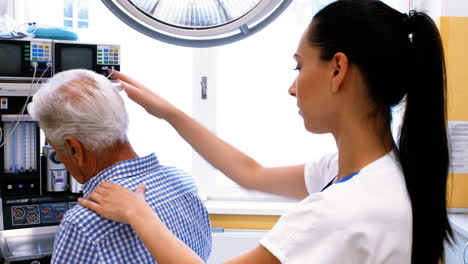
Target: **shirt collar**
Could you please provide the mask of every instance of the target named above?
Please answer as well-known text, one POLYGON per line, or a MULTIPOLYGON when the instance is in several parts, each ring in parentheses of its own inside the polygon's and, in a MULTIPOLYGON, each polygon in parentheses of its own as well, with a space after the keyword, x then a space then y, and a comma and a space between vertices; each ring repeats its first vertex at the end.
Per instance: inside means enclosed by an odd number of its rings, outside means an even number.
POLYGON ((110 181, 116 179, 122 178, 131 177, 143 174, 153 170, 160 165, 157 156, 153 153, 147 156, 129 160, 122 161, 115 164, 107 168, 100 172, 95 176, 85 183, 82 188, 83 192, 83 196, 86 198, 101 182, 106 181, 110 181))

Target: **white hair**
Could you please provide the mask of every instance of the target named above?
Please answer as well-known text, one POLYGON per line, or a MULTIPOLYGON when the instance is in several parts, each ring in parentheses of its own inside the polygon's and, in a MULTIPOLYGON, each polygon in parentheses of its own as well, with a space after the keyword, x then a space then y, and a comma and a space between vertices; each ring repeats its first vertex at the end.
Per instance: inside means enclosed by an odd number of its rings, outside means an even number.
POLYGON ((101 150, 119 141, 127 141, 126 133, 128 126, 128 115, 122 98, 115 87, 104 76, 88 70, 79 70, 65 71, 55 75, 51 80, 40 88, 33 97, 32 101, 28 106, 28 112, 34 119, 38 121, 48 140, 59 148, 63 147, 65 137, 73 137, 83 144, 86 149, 92 151, 101 150))

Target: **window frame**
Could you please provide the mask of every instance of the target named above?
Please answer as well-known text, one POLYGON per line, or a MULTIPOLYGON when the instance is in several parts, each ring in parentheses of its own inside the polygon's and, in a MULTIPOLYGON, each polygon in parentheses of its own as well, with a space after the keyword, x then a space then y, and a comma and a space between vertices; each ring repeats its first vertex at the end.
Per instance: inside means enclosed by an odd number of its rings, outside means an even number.
POLYGON ((79 30, 88 29, 89 27, 89 4, 90 4, 89 0, 62 0, 63 8, 62 17, 63 15, 63 26, 66 27, 65 25, 65 21, 71 21, 72 23, 72 29, 79 30), (79 11, 80 3, 83 3, 83 1, 88 1, 87 4, 86 11, 88 14, 88 18, 86 19, 79 18, 79 11), (72 3, 72 17, 66 17, 64 12, 65 8, 65 2, 67 1, 71 1, 72 3), (79 27, 79 22, 86 22, 88 26, 84 27, 79 27))

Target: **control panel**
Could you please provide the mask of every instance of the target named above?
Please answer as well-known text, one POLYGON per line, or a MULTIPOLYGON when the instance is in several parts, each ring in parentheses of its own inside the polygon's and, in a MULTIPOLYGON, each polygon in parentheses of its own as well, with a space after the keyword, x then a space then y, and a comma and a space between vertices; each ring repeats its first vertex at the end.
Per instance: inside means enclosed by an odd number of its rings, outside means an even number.
POLYGON ((118 45, 98 45, 97 49, 97 63, 100 65, 119 65, 120 50, 120 46, 118 45))
POLYGON ((52 41, 31 41, 29 44, 25 45, 24 54, 24 60, 26 61, 29 73, 31 77, 34 75, 34 71, 36 71, 35 77, 41 77, 39 76, 47 77, 51 77, 52 67, 52 41), (35 70, 35 65, 37 62, 37 67, 35 70))
POLYGON ((9 220, 5 222, 7 229, 12 229, 28 227, 34 227, 56 225, 60 223, 66 212, 79 204, 76 202, 77 196, 71 196, 55 202, 51 200, 58 199, 60 197, 50 198, 36 198, 41 200, 36 200, 37 203, 28 198, 24 199, 21 198, 8 200, 4 206, 6 206, 6 213, 9 219, 9 220), (11 203, 14 204, 7 205, 11 203))
POLYGON ((51 43, 43 42, 32 41, 31 44, 30 61, 35 61, 41 63, 45 63, 50 62, 52 61, 51 56, 51 47, 52 47, 51 43))
POLYGON ((38 78, 41 76, 47 78, 52 76, 52 60, 53 44, 52 40, 26 39, 9 39, 0 41, 0 61, 2 61, 2 65, 0 67, 0 80, 28 80, 33 77, 38 78))
POLYGON ((44 223, 60 223, 66 211, 68 210, 67 203, 62 203, 40 204, 41 212, 41 222, 44 223))
POLYGON ((25 206, 13 206, 11 209, 12 221, 12 225, 14 226, 29 225, 38 224, 40 223, 39 214, 39 206, 37 205, 29 205, 25 206))
POLYGON ((108 75, 108 71, 112 69, 120 71, 120 45, 97 45, 97 67, 96 71, 101 74, 106 76, 108 75))
POLYGON ((48 203, 36 205, 11 206, 12 226, 29 225, 45 224, 54 223, 60 223, 60 222, 65 214, 69 209, 69 203, 65 202, 58 203, 48 203))

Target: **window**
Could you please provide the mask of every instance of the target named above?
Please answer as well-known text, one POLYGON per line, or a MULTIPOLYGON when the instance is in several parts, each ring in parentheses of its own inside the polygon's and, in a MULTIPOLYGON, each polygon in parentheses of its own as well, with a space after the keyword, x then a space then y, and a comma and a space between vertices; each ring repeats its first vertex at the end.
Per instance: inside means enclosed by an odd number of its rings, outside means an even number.
POLYGON ((64 27, 68 27, 73 28, 73 0, 64 0, 64 27))
POLYGON ((90 0, 49 0, 45 1, 29 0, 15 0, 15 19, 18 24, 29 22, 35 22, 40 26, 60 26, 72 28, 80 32, 81 34, 81 30, 89 28, 89 8, 90 0))
POLYGON ((84 29, 82 28, 88 28, 89 26, 88 12, 89 0, 63 0, 63 4, 64 8, 63 13, 64 20, 63 25, 64 27, 84 29))

